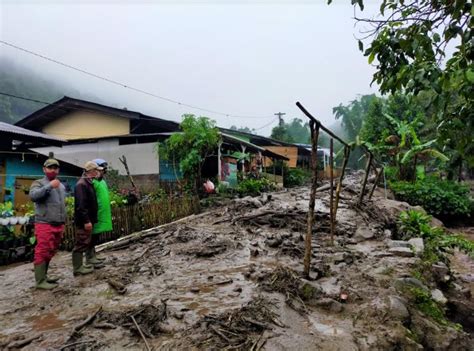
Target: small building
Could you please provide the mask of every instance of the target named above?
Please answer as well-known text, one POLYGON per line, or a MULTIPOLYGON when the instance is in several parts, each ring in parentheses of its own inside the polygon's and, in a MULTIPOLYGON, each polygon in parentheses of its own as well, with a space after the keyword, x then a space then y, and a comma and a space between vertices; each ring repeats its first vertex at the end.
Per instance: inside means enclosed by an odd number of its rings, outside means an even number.
MULTIPOLYGON (((44 176, 42 169, 48 154, 44 155, 30 150, 30 148, 40 146, 49 149, 59 147, 67 141, 6 123, 0 121, 0 202, 12 202, 15 208, 21 212, 21 207, 30 201, 28 193, 31 182, 44 176)), ((77 178, 81 176, 82 168, 63 162, 61 165, 61 181, 65 184, 67 188, 72 189, 76 182, 77 178)))
POLYGON ((147 115, 138 112, 108 106, 88 101, 68 97, 64 97, 56 102, 37 111, 17 122, 18 126, 30 129, 67 140, 67 145, 53 149, 40 147, 33 150, 46 155, 49 151, 53 151, 58 159, 80 166, 90 159, 102 158, 108 161, 110 167, 118 171, 120 175, 126 175, 126 169, 120 159, 125 156, 130 173, 138 185, 165 180, 173 180, 177 178, 173 168, 168 162, 161 161, 156 150, 158 138, 157 133, 175 132, 179 131, 179 123, 147 115))

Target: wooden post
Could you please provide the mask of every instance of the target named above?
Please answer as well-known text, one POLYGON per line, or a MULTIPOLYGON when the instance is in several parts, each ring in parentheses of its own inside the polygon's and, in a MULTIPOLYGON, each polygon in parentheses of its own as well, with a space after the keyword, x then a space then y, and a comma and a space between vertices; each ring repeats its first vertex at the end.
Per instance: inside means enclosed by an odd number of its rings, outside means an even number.
POLYGON ((218 182, 219 184, 222 180, 221 177, 222 171, 221 156, 222 158, 221 153, 222 141, 219 141, 218 146, 218 177, 217 175, 218 182))
POLYGON ((375 181, 371 190, 369 194, 369 200, 371 199, 375 190, 381 175, 382 175, 383 171, 383 167, 378 170, 374 167, 376 170, 376 176, 375 181))
POLYGON ((334 245, 334 228, 335 224, 334 211, 333 199, 334 191, 333 187, 334 183, 333 181, 334 175, 333 168, 334 164, 333 155, 333 138, 331 138, 330 141, 330 154, 329 159, 330 166, 329 164, 330 170, 330 229, 331 241, 331 245, 334 245))
POLYGON ((307 231, 305 239, 304 273, 305 276, 309 278, 311 258, 312 254, 312 244, 311 246, 313 228, 314 224, 314 218, 315 200, 317 185, 317 146, 319 134, 319 129, 320 125, 313 120, 310 120, 311 141, 312 147, 311 160, 312 176, 312 180, 309 204, 309 208, 307 222, 307 231))
POLYGON ((372 153, 369 153, 369 155, 365 171, 365 173, 362 185, 361 191, 359 195, 359 197, 358 204, 361 205, 364 195, 368 177, 369 175, 373 157, 372 153))
POLYGON ((350 154, 350 149, 346 146, 344 149, 344 158, 340 176, 339 181, 337 185, 335 198, 334 207, 334 219, 335 217, 336 219, 339 202, 340 196, 340 192, 342 188, 342 184, 345 173, 345 172, 350 154))

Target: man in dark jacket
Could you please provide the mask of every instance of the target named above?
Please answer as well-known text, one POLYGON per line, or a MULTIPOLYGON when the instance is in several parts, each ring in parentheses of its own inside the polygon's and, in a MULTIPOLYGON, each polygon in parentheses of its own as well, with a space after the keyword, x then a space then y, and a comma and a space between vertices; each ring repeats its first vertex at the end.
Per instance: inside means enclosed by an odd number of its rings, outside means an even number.
POLYGON ((97 177, 103 168, 98 166, 95 162, 90 161, 85 164, 83 175, 77 183, 75 189, 75 217, 74 219, 76 228, 75 235, 75 245, 72 252, 73 275, 82 275, 91 273, 95 268, 83 265, 84 254, 91 245, 91 237, 93 226, 98 221, 98 211, 97 200, 93 184, 93 179, 97 177))
POLYGON ((31 185, 29 194, 31 199, 35 205, 35 230, 36 244, 34 256, 34 266, 36 285, 36 289, 44 289, 48 290, 57 287, 57 278, 47 276, 50 261, 57 251, 62 240, 66 218, 65 189, 64 185, 57 179, 59 172, 59 162, 51 158, 45 161, 43 169, 45 177, 35 181, 31 185))

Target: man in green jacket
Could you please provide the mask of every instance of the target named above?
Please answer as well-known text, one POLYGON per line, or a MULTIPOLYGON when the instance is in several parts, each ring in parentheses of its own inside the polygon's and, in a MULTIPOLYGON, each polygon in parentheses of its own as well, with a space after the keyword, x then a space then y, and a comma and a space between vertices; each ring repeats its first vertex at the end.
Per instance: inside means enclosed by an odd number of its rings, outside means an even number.
POLYGON ((96 268, 102 267, 105 259, 97 257, 95 250, 95 246, 98 242, 98 238, 99 234, 112 231, 112 220, 109 190, 106 181, 104 180, 104 176, 107 171, 107 167, 108 165, 106 161, 101 159, 92 160, 100 167, 104 169, 99 172, 99 176, 93 180, 93 184, 97 198, 98 212, 98 220, 93 227, 91 244, 89 248, 86 252, 86 264, 92 265, 96 268))

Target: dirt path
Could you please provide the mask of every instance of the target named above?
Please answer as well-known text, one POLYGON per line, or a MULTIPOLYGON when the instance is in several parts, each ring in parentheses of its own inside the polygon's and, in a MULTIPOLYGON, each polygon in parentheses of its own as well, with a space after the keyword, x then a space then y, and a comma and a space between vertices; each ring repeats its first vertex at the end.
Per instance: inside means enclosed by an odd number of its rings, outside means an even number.
MULTIPOLYGON (((304 245, 303 239, 309 194, 308 189, 302 188, 291 191, 272 194, 272 198, 249 198, 233 201, 227 206, 212 209, 205 215, 157 230, 155 235, 117 251, 105 251, 106 267, 88 276, 74 278, 71 271, 70 254, 62 253, 53 259, 51 271, 62 278, 60 287, 51 292, 34 290, 32 264, 19 265, 0 272, 2 283, 0 290, 0 343, 3 347, 19 339, 41 336, 25 346, 24 350, 60 349, 69 344, 76 344, 66 349, 145 349, 145 343, 134 325, 133 316, 150 346, 156 350, 193 349, 302 350, 344 350, 408 348, 416 349, 416 344, 408 331, 413 319, 418 318, 394 287, 394 282, 407 276, 417 261, 416 257, 402 257, 388 252, 392 214, 380 198, 363 208, 353 207, 350 190, 344 192, 338 219, 336 245, 332 248, 328 243, 329 222, 327 193, 318 194, 312 275, 315 280, 307 281, 300 277, 304 245), (101 312, 78 332, 72 329, 100 308, 101 312)), ((450 331, 453 335, 446 347, 465 345, 469 335, 450 331)))

